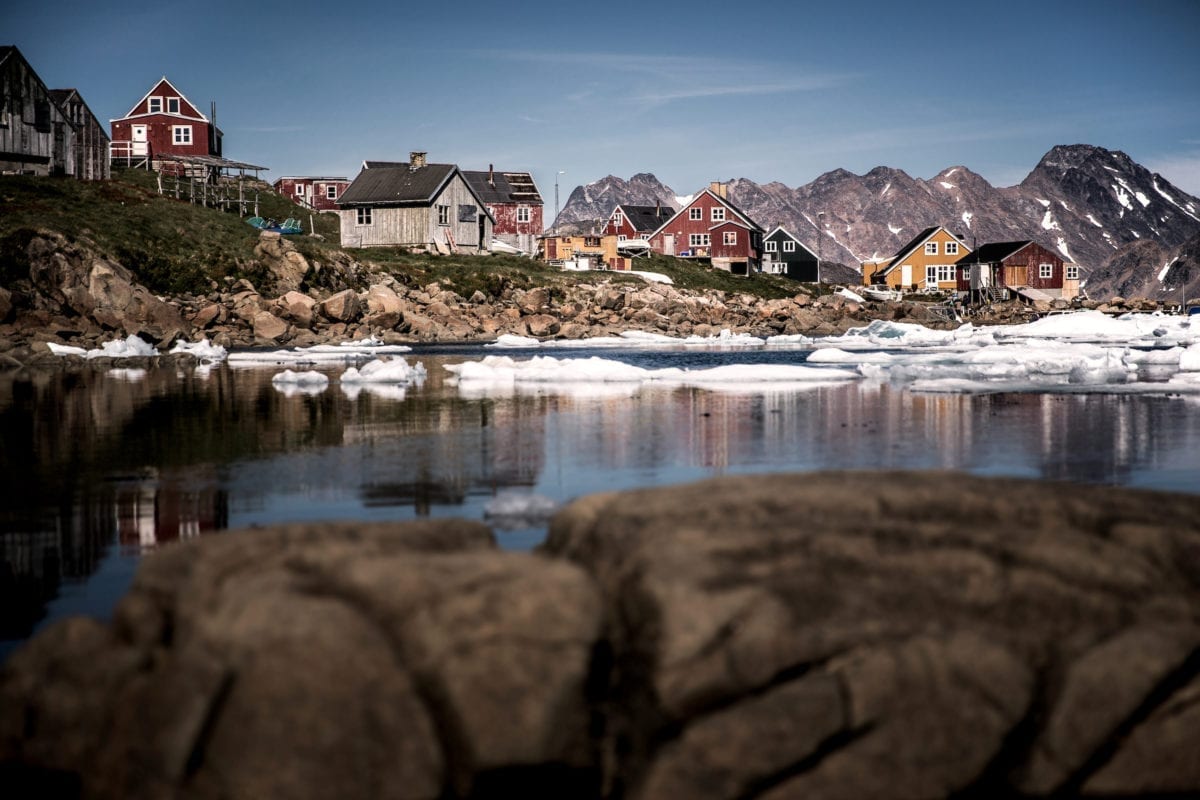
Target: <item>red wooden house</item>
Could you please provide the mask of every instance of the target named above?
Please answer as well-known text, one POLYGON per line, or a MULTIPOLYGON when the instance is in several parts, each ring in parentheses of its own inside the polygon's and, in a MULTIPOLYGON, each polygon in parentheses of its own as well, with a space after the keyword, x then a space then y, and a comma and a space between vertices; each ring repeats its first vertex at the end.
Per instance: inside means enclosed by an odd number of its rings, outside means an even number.
POLYGON ((493 232, 494 238, 523 252, 533 254, 537 249, 537 242, 544 229, 543 200, 530 173, 497 171, 490 165, 487 171, 462 170, 461 174, 476 195, 480 197, 495 220, 493 232))
POLYGON ((1064 263, 1062 257, 1033 241, 1020 241, 985 244, 956 262, 956 289, 961 292, 969 292, 973 295, 998 293, 1002 296, 1011 293, 1033 300, 1045 300, 1063 297, 1064 279, 1064 263))
POLYGON ((339 211, 337 201, 351 183, 348 178, 339 177, 284 176, 275 181, 273 187, 277 193, 297 203, 319 211, 339 211))
POLYGON ((215 124, 170 83, 164 76, 122 118, 111 120, 113 160, 134 163, 148 159, 152 162, 162 156, 222 156, 222 134, 215 124))
POLYGON ((651 248, 656 252, 670 256, 711 259, 713 266, 738 274, 747 274, 760 268, 764 229, 728 200, 725 185, 713 183, 649 236, 651 248))
POLYGON ((640 240, 648 240, 650 236, 676 213, 674 208, 662 205, 648 206, 620 204, 611 213, 602 232, 606 235, 616 235, 619 241, 640 240))

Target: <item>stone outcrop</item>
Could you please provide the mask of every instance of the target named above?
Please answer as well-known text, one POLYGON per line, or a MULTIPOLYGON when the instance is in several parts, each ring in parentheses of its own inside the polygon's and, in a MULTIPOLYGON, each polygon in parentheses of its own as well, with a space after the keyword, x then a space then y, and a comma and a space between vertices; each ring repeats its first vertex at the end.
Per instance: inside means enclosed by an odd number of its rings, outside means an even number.
POLYGON ((299 289, 304 282, 311 268, 306 258, 296 250, 295 246, 278 232, 262 231, 254 251, 255 256, 267 269, 275 281, 275 288, 282 293, 299 289))
POLYGON ((732 477, 685 486, 586 497, 560 512, 540 553, 500 552, 479 523, 449 520, 397 524, 299 525, 216 536, 164 550, 146 561, 110 624, 76 618, 53 626, 16 653, 0 672, 0 775, 27 794, 48 796, 66 788, 86 797, 690 797, 1195 796, 1200 785, 1200 497, 934 473, 826 473, 732 477))
POLYGON ((29 280, 36 297, 35 308, 49 314, 81 319, 105 330, 127 336, 136 334, 163 344, 191 333, 191 327, 176 307, 160 299, 135 281, 129 270, 113 261, 100 257, 83 245, 69 242, 57 233, 42 232, 31 238, 25 250, 29 266, 29 280))

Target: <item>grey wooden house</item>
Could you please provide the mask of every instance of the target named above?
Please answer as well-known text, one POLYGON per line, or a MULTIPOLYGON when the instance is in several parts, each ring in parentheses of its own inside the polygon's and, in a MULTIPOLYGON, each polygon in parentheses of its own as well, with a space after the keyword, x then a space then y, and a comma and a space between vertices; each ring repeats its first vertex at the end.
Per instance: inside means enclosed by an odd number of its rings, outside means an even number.
POLYGON ((338 200, 342 247, 390 246, 430 252, 479 254, 490 252, 495 220, 455 164, 428 164, 424 153, 413 152, 409 162, 364 161, 363 168, 338 200))
POLYGON ((0 173, 19 173, 39 175, 67 175, 86 180, 109 179, 109 137, 76 89, 48 89, 40 78, 15 46, 0 46, 0 173))

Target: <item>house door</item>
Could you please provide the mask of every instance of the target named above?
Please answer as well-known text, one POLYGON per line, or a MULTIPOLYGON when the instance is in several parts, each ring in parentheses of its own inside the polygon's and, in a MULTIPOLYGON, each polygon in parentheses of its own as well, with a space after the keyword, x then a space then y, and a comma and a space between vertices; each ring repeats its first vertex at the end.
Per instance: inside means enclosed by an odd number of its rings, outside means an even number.
POLYGON ((913 282, 912 279, 912 264, 903 264, 902 269, 901 286, 905 288, 911 287, 913 282))
POLYGON ((675 256, 675 238, 673 234, 664 234, 664 254, 670 256, 675 256))
POLYGON ((488 251, 491 249, 485 241, 486 233, 486 217, 482 214, 478 216, 478 251, 482 253, 488 251))
POLYGON ((557 242, 552 238, 546 240, 546 256, 547 260, 557 260, 558 254, 557 242))
POLYGON ((148 146, 147 129, 147 125, 131 125, 132 147, 131 154, 137 156, 142 156, 147 155, 148 146))

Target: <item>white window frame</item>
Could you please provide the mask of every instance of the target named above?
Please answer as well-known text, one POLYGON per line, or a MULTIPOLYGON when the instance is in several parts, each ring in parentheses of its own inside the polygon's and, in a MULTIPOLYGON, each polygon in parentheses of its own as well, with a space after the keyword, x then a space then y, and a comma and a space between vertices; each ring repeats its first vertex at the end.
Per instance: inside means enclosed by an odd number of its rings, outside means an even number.
POLYGON ((720 206, 714 206, 711 210, 711 221, 716 222, 725 221, 726 217, 725 208, 720 206))
POLYGON ((332 200, 336 200, 338 195, 338 186, 335 184, 330 184, 325 187, 325 193, 326 199, 332 200))
POLYGON ((795 246, 795 242, 791 240, 785 240, 783 244, 783 252, 794 252, 796 248, 795 246))
POLYGON ((689 220, 694 221, 698 221, 703 219, 703 209, 698 207, 694 207, 689 210, 689 220))
POLYGON ((527 206, 519 206, 516 211, 516 223, 529 223, 531 220, 531 209, 527 206))
POLYGON ((294 186, 294 194, 297 196, 304 196, 305 192, 305 188, 303 183, 297 182, 294 186))
POLYGON ((723 244, 727 246, 737 246, 737 231, 725 231, 723 234, 723 244))
POLYGON ((1079 265, 1069 265, 1065 267, 1065 279, 1070 280, 1079 280, 1079 265))
POLYGON ((1039 279, 1049 279, 1053 278, 1053 264, 1049 263, 1039 263, 1039 279))
POLYGON ((450 205, 437 205, 436 207, 438 215, 438 226, 450 226, 450 205))
POLYGON ((777 252, 777 242, 772 240, 765 241, 764 248, 765 252, 772 253, 777 252))
POLYGON ((926 242, 924 246, 924 255, 938 255, 938 244, 935 240, 934 242, 926 242))
POLYGON ((689 235, 689 247, 709 247, 711 244, 711 238, 709 233, 693 233, 689 235))
POLYGON ((928 264, 925 268, 925 281, 926 287, 935 286, 937 283, 937 272, 938 268, 937 265, 928 264))
POLYGON ((946 255, 958 255, 958 242, 946 242, 945 245, 944 251, 946 255))
POLYGON ((938 265, 938 283, 957 281, 956 269, 954 264, 945 264, 943 265, 938 265))
POLYGON ((618 234, 617 239, 620 243, 621 242, 627 241, 627 235, 623 234, 618 234))
POLYGON ((172 140, 174 145, 189 145, 193 144, 192 129, 192 125, 174 125, 172 128, 172 140))
POLYGON ((623 215, 620 210, 614 212, 613 218, 613 222, 614 226, 619 228, 623 223, 624 220, 623 215))
POLYGON ((152 96, 148 98, 147 109, 149 113, 163 113, 164 104, 163 103, 163 96, 152 96))
POLYGON ((373 219, 372 208, 368 207, 360 207, 356 209, 356 225, 361 226, 369 226, 373 224, 373 219))
POLYGON ((180 99, 177 97, 166 97, 166 103, 167 113, 176 115, 180 114, 180 99))

